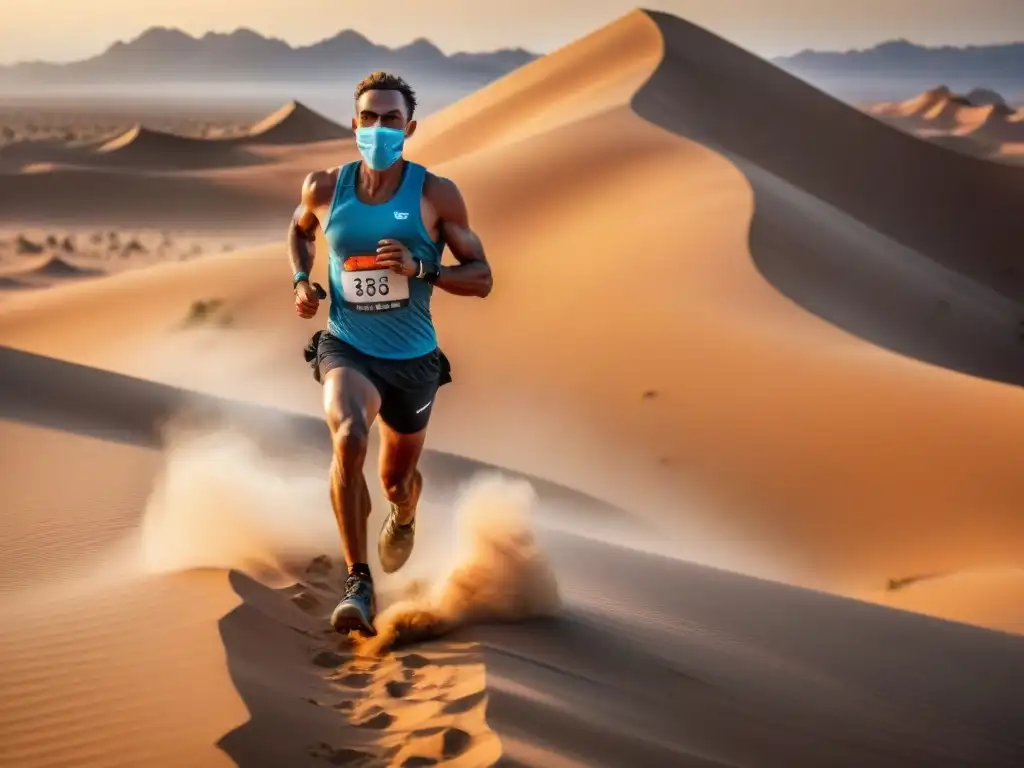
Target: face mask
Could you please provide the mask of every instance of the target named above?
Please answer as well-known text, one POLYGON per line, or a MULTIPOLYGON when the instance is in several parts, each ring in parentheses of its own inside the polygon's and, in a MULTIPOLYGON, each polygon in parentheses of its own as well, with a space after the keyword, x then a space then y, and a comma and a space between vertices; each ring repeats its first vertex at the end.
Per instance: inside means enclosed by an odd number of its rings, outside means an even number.
POLYGON ((372 170, 379 171, 385 170, 393 165, 401 158, 405 138, 405 134, 403 130, 378 126, 357 128, 356 133, 357 146, 365 162, 372 170))

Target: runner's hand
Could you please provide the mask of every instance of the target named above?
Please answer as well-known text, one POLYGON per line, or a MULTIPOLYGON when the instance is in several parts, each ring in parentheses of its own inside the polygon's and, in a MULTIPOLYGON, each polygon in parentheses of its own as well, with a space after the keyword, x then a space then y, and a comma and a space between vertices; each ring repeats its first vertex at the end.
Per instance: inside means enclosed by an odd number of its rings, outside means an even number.
POLYGON ((310 284, 308 281, 302 281, 295 286, 295 306, 298 315, 305 319, 310 319, 314 317, 318 309, 320 300, 315 289, 310 284))
POLYGON ((378 245, 376 263, 379 267, 391 269, 395 273, 409 277, 415 277, 418 273, 419 265, 407 247, 396 240, 390 239, 382 239, 378 245))

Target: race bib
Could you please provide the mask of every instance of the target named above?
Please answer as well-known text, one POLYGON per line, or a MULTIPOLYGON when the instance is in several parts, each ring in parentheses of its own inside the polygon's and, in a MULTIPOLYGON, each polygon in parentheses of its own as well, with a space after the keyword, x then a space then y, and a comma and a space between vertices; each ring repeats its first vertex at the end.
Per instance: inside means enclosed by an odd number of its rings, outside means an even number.
POLYGON ((370 256, 352 256, 345 259, 341 273, 341 283, 343 303, 346 308, 361 312, 386 312, 409 305, 409 281, 407 277, 398 274, 389 269, 376 267, 375 256, 370 256))

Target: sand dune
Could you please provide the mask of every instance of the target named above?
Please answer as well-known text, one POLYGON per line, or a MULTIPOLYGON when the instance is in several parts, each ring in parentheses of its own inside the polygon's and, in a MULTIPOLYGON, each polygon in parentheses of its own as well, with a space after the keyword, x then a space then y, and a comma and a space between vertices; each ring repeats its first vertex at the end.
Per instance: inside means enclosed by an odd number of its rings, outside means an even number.
MULTIPOLYGON (((280 232, 280 212, 284 206, 293 208, 310 160, 298 149, 295 157, 286 157, 265 165, 218 169, 196 173, 131 172, 115 167, 94 168, 53 166, 42 172, 0 177, 0 224, 77 227, 194 229, 214 233, 240 233, 250 235, 257 231, 268 237, 280 232)), ((333 153, 340 163, 357 153, 351 142, 342 142, 333 153)), ((316 160, 328 151, 321 149, 316 160)))
MULTIPOLYGON (((435 315, 456 383, 441 392, 431 431, 421 539, 407 573, 380 582, 387 605, 461 571, 451 552, 457 486, 485 464, 531 480, 538 492, 530 522, 498 548, 531 539, 551 568, 562 606, 555 617, 480 627, 476 608, 431 629, 457 632, 381 656, 365 656, 324 629, 341 577, 329 554, 338 549, 326 498, 327 449, 317 387, 298 353, 315 326, 293 317, 281 244, 4 298, 0 321, 0 427, 5 445, 20 446, 1 477, 8 504, 0 572, 5 703, 0 712, 0 760, 26 766, 359 764, 533 765, 1014 766, 1024 759, 1019 699, 1024 638, 909 613, 913 611, 1019 632, 1021 449, 1020 353, 1020 170, 961 155, 911 137, 822 94, 705 31, 663 14, 637 12, 518 71, 426 121, 409 152, 459 182, 494 265, 497 289, 485 303, 438 295, 435 315), (942 576, 889 591, 885 585, 922 574, 942 576), (186 411, 192 419, 178 431, 158 428, 186 411)), ((166 176, 150 187, 156 176, 85 169, 0 179, 0 200, 93 185, 95 216, 114 201, 145 218, 201 190, 206 209, 248 220, 290 212, 302 168, 333 165, 350 142, 272 148, 264 165, 166 176)), ((508 571, 484 590, 489 608, 525 592, 528 571, 508 571)), ((326 279, 322 249, 313 278, 326 279)))
POLYGON ((0 286, 7 290, 17 290, 53 286, 86 278, 103 276, 107 274, 106 270, 70 261, 61 255, 49 254, 39 258, 25 260, 21 263, 0 268, 0 286))
POLYGON ((272 144, 299 144, 352 138, 352 131, 335 123, 299 102, 292 101, 253 126, 244 139, 247 143, 272 144))
POLYGON ((978 107, 972 104, 966 97, 954 94, 950 94, 936 103, 920 116, 925 120, 931 122, 938 128, 953 128, 965 124, 969 125, 977 123, 978 117, 972 120, 972 116, 980 116, 988 111, 988 107, 978 107))
POLYGON ((1012 160, 1015 153, 1014 146, 1024 142, 1024 121, 1019 113, 1000 101, 975 104, 967 97, 951 93, 944 85, 903 102, 871 105, 868 112, 895 126, 944 146, 967 154, 994 159, 1012 160))
POLYGON ((91 153, 87 162, 80 156, 71 163, 54 162, 34 165, 18 163, 21 173, 0 174, 0 224, 82 226, 193 229, 216 234, 226 232, 250 235, 257 231, 269 238, 280 232, 280 210, 293 208, 301 185, 311 166, 343 163, 358 156, 352 140, 285 145, 240 145, 228 142, 171 138, 181 153, 161 154, 162 136, 154 142, 144 138, 136 147, 132 142, 105 155, 91 153), (196 141, 202 149, 193 152, 196 141))
MULTIPOLYGON (((0 169, 16 171, 43 164, 57 170, 63 167, 110 167, 137 172, 178 170, 221 169, 272 162, 275 156, 267 157, 253 147, 297 146, 352 138, 352 132, 296 101, 292 101, 258 122, 243 134, 223 137, 204 137, 186 136, 148 128, 138 124, 118 135, 99 141, 71 144, 48 141, 22 141, 0 148, 0 169)), ((0 182, 17 187, 17 176, 0 182)))
POLYGON ((98 276, 104 274, 103 270, 72 264, 66 259, 59 256, 52 256, 31 269, 33 274, 49 277, 71 277, 98 276))
POLYGON ((876 114, 895 114, 905 117, 920 116, 930 111, 938 104, 945 103, 953 94, 947 86, 942 85, 929 90, 917 96, 902 102, 893 103, 889 102, 873 106, 870 111, 876 114))
POLYGON ((1013 140, 999 135, 1011 121, 1015 113, 1009 107, 1000 104, 994 105, 974 106, 964 97, 951 96, 942 103, 935 106, 934 110, 924 113, 923 120, 931 124, 924 126, 926 130, 948 131, 960 135, 972 135, 978 138, 1000 141, 1013 140))
MULTIPOLYGON (((20 171, 27 166, 38 163, 72 162, 82 156, 82 148, 69 146, 65 143, 51 140, 22 140, 0 147, 0 170, 8 173, 20 171)), ((4 179, 0 179, 0 183, 10 183, 4 179)))
POLYGON ((111 165, 127 167, 133 170, 165 169, 222 168, 259 162, 259 158, 246 152, 232 140, 225 140, 194 138, 173 135, 136 126, 125 133, 103 144, 87 155, 83 155, 82 162, 89 165, 111 165))
POLYGON ((351 138, 353 133, 294 100, 257 123, 243 136, 219 138, 193 138, 147 129, 138 125, 96 148, 86 161, 91 164, 98 161, 97 155, 137 170, 150 168, 185 169, 206 167, 223 168, 261 162, 263 158, 246 150, 247 146, 278 145, 297 145, 351 138))
POLYGON ((31 284, 21 280, 16 277, 8 275, 2 275, 0 278, 0 290, 5 291, 29 289, 33 287, 31 284))

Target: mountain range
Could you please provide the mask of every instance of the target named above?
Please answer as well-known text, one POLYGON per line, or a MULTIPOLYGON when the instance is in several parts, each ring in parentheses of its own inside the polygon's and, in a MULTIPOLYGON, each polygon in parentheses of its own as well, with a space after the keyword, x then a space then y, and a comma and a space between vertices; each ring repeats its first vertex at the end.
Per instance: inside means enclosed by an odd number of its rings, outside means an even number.
POLYGON ((957 47, 952 46, 926 47, 901 39, 883 43, 867 49, 836 52, 805 50, 794 55, 774 59, 774 63, 791 73, 821 86, 830 91, 848 95, 884 89, 891 95, 893 84, 897 83, 911 96, 942 81, 956 90, 965 91, 978 86, 992 87, 1018 100, 1024 98, 1024 42, 993 45, 957 47))
MULTIPOLYGON (((198 38, 174 28, 152 27, 128 42, 117 41, 97 56, 69 63, 27 62, 0 67, 0 84, 156 83, 223 82, 322 82, 379 69, 419 75, 433 75, 483 83, 495 79, 539 57, 534 53, 518 47, 487 52, 446 54, 423 37, 403 46, 392 48, 374 43, 357 31, 347 30, 308 46, 299 46, 243 28, 230 33, 208 33, 198 38)), ((1024 93, 1024 43, 959 47, 926 47, 902 39, 885 42, 868 49, 837 52, 809 50, 773 59, 775 65, 841 96, 858 96, 877 89, 890 98, 894 82, 912 94, 941 82, 963 91, 978 86, 992 86, 1011 96, 1024 93)))
POLYGON ((154 26, 129 42, 116 42, 100 54, 87 59, 66 63, 26 62, 0 67, 0 82, 34 84, 204 82, 274 82, 335 80, 339 75, 383 69, 403 73, 449 76, 482 81, 494 80, 536 58, 537 54, 519 48, 447 55, 428 40, 422 38, 395 49, 374 43, 358 32, 349 29, 311 45, 294 47, 279 38, 267 37, 246 28, 229 33, 209 33, 197 38, 177 29, 154 26))

